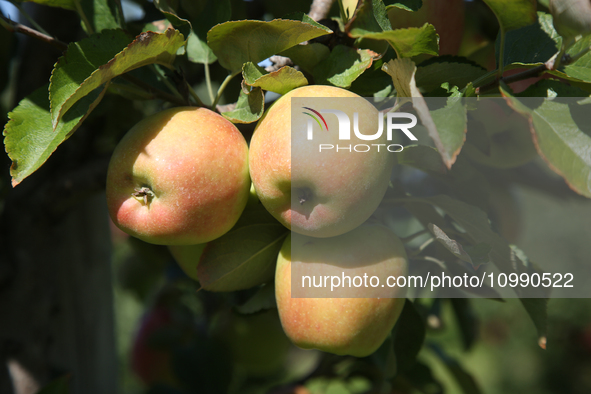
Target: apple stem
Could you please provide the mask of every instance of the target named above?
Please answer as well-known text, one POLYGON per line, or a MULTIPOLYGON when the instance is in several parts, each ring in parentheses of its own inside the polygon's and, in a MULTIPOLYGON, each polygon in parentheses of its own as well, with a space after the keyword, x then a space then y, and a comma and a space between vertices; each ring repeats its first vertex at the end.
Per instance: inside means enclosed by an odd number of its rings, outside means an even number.
POLYGON ((132 196, 141 201, 143 201, 144 205, 145 205, 149 206, 149 202, 151 202, 151 199, 155 197, 155 195, 153 191, 148 187, 143 187, 139 188, 135 188, 133 194, 132 192, 132 196))

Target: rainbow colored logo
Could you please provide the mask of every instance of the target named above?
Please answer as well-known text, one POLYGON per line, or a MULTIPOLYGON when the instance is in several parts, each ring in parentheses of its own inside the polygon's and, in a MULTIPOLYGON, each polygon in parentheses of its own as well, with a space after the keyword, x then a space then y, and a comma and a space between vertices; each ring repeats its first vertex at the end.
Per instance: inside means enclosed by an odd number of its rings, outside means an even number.
POLYGON ((307 107, 302 107, 314 113, 317 117, 312 114, 307 112, 303 112, 303 114, 305 114, 313 118, 318 124, 320 128, 321 130, 322 128, 322 126, 319 119, 318 120, 318 116, 322 121, 324 124, 327 131, 328 131, 328 127, 327 123, 322 115, 317 111, 311 108, 307 107))

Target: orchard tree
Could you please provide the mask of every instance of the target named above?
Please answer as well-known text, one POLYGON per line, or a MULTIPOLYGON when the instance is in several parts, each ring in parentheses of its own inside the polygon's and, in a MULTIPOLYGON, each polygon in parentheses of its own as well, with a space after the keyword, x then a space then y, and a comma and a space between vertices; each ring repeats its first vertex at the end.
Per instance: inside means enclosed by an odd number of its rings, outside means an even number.
MULTIPOLYGON (((0 392, 5 393, 277 393, 441 393, 453 386, 462 393, 485 393, 478 381, 434 334, 450 327, 466 352, 479 343, 477 314, 469 297, 489 298, 491 305, 507 297, 520 299, 520 316, 529 316, 530 340, 544 350, 549 342, 547 306, 554 286, 569 284, 568 273, 545 272, 518 247, 524 210, 515 191, 526 188, 541 196, 586 204, 591 195, 591 136, 586 110, 591 92, 591 8, 588 0, 324 0, 281 2, 269 0, 34 0, 13 2, 20 16, 3 13, 0 20, 0 83, 6 155, 0 185, 0 361, 0 392), (335 278, 344 270, 360 277, 366 274, 422 278, 453 276, 465 281, 448 292, 406 293, 403 284, 388 293, 297 293, 292 283, 295 273, 335 278), (330 98, 339 112, 354 118, 355 140, 363 146, 382 120, 399 111, 418 122, 416 129, 393 137, 381 128, 376 147, 392 144, 399 150, 344 156, 338 152, 337 117, 324 116, 310 105, 294 115, 292 102, 330 98), (318 138, 337 152, 301 151, 291 125, 298 119, 325 132, 318 138), (136 321, 121 311, 133 303, 142 305, 142 317, 136 321)), ((570 377, 548 382, 549 393, 559 381, 564 392, 579 392, 585 368, 591 348, 589 328, 568 330, 569 342, 560 355, 570 362, 544 363, 549 371, 562 371, 570 377)), ((585 278, 569 274, 581 296, 585 278)))

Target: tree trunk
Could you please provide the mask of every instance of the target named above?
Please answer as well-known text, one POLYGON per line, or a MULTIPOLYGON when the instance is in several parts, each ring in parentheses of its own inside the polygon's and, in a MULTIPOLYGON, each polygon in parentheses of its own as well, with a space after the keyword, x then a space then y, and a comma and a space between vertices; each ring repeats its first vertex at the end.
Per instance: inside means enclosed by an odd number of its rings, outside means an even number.
MULTIPOLYGON (((102 157, 98 161, 92 150, 92 132, 82 132, 64 143, 42 168, 8 193, 0 204, 0 393, 33 393, 57 377, 70 373, 72 394, 117 393, 117 355, 115 343, 111 265, 111 247, 109 223, 103 190, 107 163, 102 157)), ((20 63, 17 74, 12 76, 17 82, 15 97, 19 100, 49 81, 52 68, 60 54, 55 48, 20 36, 18 44, 20 63)), ((26 8, 33 18, 51 34, 67 42, 76 40, 80 30, 79 20, 73 12, 26 3, 26 8)), ((9 184, 7 167, 3 166, 0 184, 9 184)), ((6 163, 6 155, 1 162, 6 163)))

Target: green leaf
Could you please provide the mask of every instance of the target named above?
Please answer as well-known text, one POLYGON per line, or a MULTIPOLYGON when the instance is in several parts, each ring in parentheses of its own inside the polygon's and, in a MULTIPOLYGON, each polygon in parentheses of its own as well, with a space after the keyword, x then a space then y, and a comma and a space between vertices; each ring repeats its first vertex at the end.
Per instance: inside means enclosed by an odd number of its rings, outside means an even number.
POLYGON ((255 87, 259 87, 264 90, 271 91, 282 95, 298 87, 304 86, 308 84, 308 81, 302 73, 291 67, 287 66, 283 67, 276 71, 268 73, 260 67, 250 62, 245 63, 242 71, 244 80, 247 85, 255 87))
POLYGON ((427 227, 430 233, 431 232, 436 240, 455 256, 461 260, 472 264, 472 261, 469 255, 465 251, 460 243, 450 238, 442 229, 437 226, 433 224, 429 224, 427 227))
POLYGON ((328 84, 343 88, 347 88, 366 70, 370 67, 376 54, 369 50, 356 49, 342 45, 337 45, 332 51, 328 58, 319 63, 314 70, 314 79, 317 84, 328 84))
MULTIPOLYGON (((521 298, 521 302, 532 320, 538 333, 538 344, 542 349, 546 349, 546 334, 548 326, 548 302, 551 289, 547 289, 546 298, 536 299, 521 298)), ((534 268, 531 270, 541 276, 545 273, 543 271, 538 265, 531 262, 527 257, 524 252, 515 245, 511 245, 511 249, 516 260, 523 262, 526 266, 534 268)))
POLYGON ((521 302, 532 320, 537 330, 538 336, 538 344, 541 348, 546 349, 547 336, 547 310, 548 298, 544 299, 522 298, 521 302))
POLYGON ((217 24, 227 21, 231 18, 231 5, 229 0, 208 0, 206 5, 200 16, 192 21, 193 31, 188 35, 187 44, 187 53, 189 60, 196 63, 209 64, 213 63, 217 58, 207 43, 207 34, 210 29, 217 24))
POLYGON ((386 5, 386 9, 394 8, 398 8, 402 9, 406 11, 412 11, 412 12, 420 10, 423 5, 423 0, 383 0, 386 5))
POLYGON ((396 358, 399 372, 404 372, 410 370, 416 363, 417 356, 423 345, 426 335, 425 321, 421 315, 417 310, 413 302, 407 299, 398 321, 393 331, 394 347, 394 351, 396 358))
POLYGON ((536 21, 536 12, 537 8, 536 4, 536 0, 484 0, 485 3, 491 8, 500 24, 501 29, 505 32, 529 25, 536 21))
POLYGON ((430 347, 441 360, 448 371, 458 384, 462 393, 467 394, 480 394, 482 392, 473 376, 468 373, 458 361, 448 355, 438 346, 431 343, 430 347))
POLYGON ((307 380, 305 384, 306 389, 308 389, 310 394, 361 394, 369 392, 371 390, 372 384, 367 378, 360 376, 353 376, 347 379, 341 378, 315 377, 307 380))
POLYGON ((373 363, 378 367, 381 372, 382 376, 386 379, 391 379, 396 376, 397 372, 397 359, 394 350, 394 343, 390 334, 386 339, 380 346, 371 356, 373 363))
POLYGON ((477 339, 479 334, 479 328, 478 319, 473 308, 472 308, 470 299, 457 297, 459 298, 450 298, 450 302, 452 306, 458 325, 461 336, 463 347, 465 351, 469 350, 477 339))
POLYGON ((16 108, 8 114, 9 119, 3 131, 5 148, 12 161, 12 165, 10 171, 13 187, 17 185, 24 179, 33 173, 43 164, 62 142, 69 138, 101 100, 106 89, 98 89, 92 92, 74 105, 66 116, 59 121, 54 132, 49 108, 48 91, 48 85, 38 89, 20 102, 16 108))
POLYGON ((405 373, 405 378, 409 381, 411 385, 419 390, 419 392, 426 393, 444 393, 444 389, 438 379, 434 377, 430 367, 420 362, 416 362, 410 370, 405 373))
POLYGON ((71 378, 70 375, 66 375, 52 381, 36 393, 39 394, 70 394, 70 389, 69 382, 71 378))
POLYGON ((560 81, 546 79, 542 79, 530 86, 524 91, 514 96, 520 97, 587 97, 590 93, 576 86, 568 85, 560 81))
POLYGON ((395 59, 383 64, 382 70, 392 78, 393 84, 396 90, 398 99, 402 101, 412 101, 407 98, 422 98, 421 94, 417 88, 415 79, 416 69, 415 63, 409 59, 395 59))
POLYGON ((464 249, 470 257, 470 261, 473 267, 476 269, 481 265, 488 263, 490 260, 490 255, 491 247, 484 243, 480 243, 472 246, 468 246, 464 249))
MULTIPOLYGON (((193 33, 193 27, 190 21, 186 19, 182 18, 178 16, 175 9, 171 6, 171 2, 167 0, 154 0, 153 2, 155 7, 165 16, 167 22, 171 24, 175 28, 180 31, 183 36, 187 37, 193 33)), ((155 31, 160 32, 163 30, 159 28, 155 31)))
POLYGON ((117 76, 142 66, 155 63, 169 65, 173 62, 176 52, 184 43, 184 37, 176 30, 168 30, 162 34, 152 32, 140 33, 133 42, 129 43, 129 38, 120 30, 110 30, 90 37, 81 41, 69 45, 65 55, 60 58, 53 71, 50 84, 50 96, 52 119, 54 128, 70 107, 84 96, 106 82, 117 76))
POLYGON ((491 257, 492 261, 502 272, 509 273, 514 272, 513 262, 511 256, 511 250, 507 242, 497 234, 493 232, 490 226, 488 218, 482 210, 445 195, 419 199, 443 210, 456 222, 463 227, 467 234, 477 243, 484 243, 492 246, 491 257))
MULTIPOLYGON (((554 28, 551 15, 539 12, 537 23, 511 32, 506 35, 505 50, 505 61, 506 69, 519 68, 532 68, 545 62, 557 53, 562 43, 562 38, 554 28)), ((587 53, 572 63, 564 66, 557 70, 546 71, 546 73, 566 79, 587 90, 591 81, 591 53, 587 53), (581 85, 580 80, 587 83, 581 85)), ((591 46, 591 36, 584 36, 567 50, 566 54, 573 56, 591 46)), ((499 50, 499 43, 497 39, 496 47, 497 55, 499 50)))
POLYGON ((255 207, 246 209, 234 227, 223 236, 209 243, 203 253, 197 269, 201 285, 205 290, 216 291, 233 291, 247 289, 273 279, 277 256, 284 240, 288 234, 288 230, 271 216, 260 203, 255 207))
MULTIPOLYGON (((553 75, 564 76, 560 74, 566 74, 567 79, 571 80, 576 79, 591 83, 591 52, 588 52, 576 61, 564 67, 561 73, 555 72, 553 75)), ((579 40, 566 51, 567 55, 573 56, 584 50, 587 50, 591 45, 591 36, 587 35, 579 40)))
POLYGON ((388 17, 385 6, 382 0, 362 0, 362 5, 358 8, 350 22, 347 26, 348 31, 380 32, 384 31, 393 30, 388 17))
POLYGON ((423 0, 385 0, 384 2, 388 9, 394 7, 402 9, 408 11, 418 11, 423 5, 423 0))
POLYGON ((578 193, 591 199, 591 136, 580 129, 580 124, 586 127, 589 110, 588 104, 568 103, 552 100, 544 100, 542 104, 534 108, 529 108, 518 101, 519 99, 509 97, 510 103, 515 109, 531 118, 530 125, 533 126, 534 140, 538 153, 542 156, 552 170, 564 178, 570 187, 578 193))
POLYGON ((358 78, 353 82, 349 90, 363 97, 372 97, 381 98, 388 97, 393 91, 392 79, 382 71, 383 60, 379 59, 374 61, 370 67, 358 78))
MULTIPOLYGON (((504 62, 505 66, 515 63, 522 65, 538 65, 549 60, 552 56, 558 52, 562 39, 554 29, 551 15, 540 12, 537 15, 537 22, 535 23, 507 33, 505 39, 505 45, 504 62)), ((497 59, 500 48, 500 39, 496 40, 496 47, 497 59)))
POLYGON ((244 81, 247 85, 253 86, 254 83, 262 77, 269 74, 268 72, 261 67, 251 62, 248 62, 243 65, 242 74, 244 81))
POLYGON ((293 63, 299 66, 303 70, 309 73, 312 73, 315 66, 330 55, 330 51, 328 47, 319 43, 310 43, 306 45, 296 45, 278 54, 281 56, 289 57, 293 63))
POLYGON ((242 21, 233 21, 220 24, 212 28, 207 35, 208 44, 223 67, 235 73, 241 70, 244 63, 249 62, 257 63, 271 56, 279 53, 300 43, 332 32, 331 30, 315 22, 304 14, 293 15, 299 20, 281 19, 276 19, 269 22, 252 20, 242 21))
POLYGON ((434 27, 430 24, 426 24, 418 29, 414 27, 403 29, 399 29, 380 32, 375 32, 367 31, 357 28, 350 31, 350 36, 356 38, 366 38, 387 41, 394 49, 399 57, 413 57, 421 54, 438 55, 438 36, 434 27))
POLYGON ((17 2, 21 3, 26 1, 30 1, 35 3, 53 7, 58 7, 70 10, 75 10, 76 8, 75 4, 75 0, 17 0, 17 2))
POLYGON ((250 314, 258 312, 269 309, 276 308, 275 291, 273 284, 263 284, 256 292, 253 296, 248 299, 245 303, 237 307, 236 308, 237 312, 244 314, 250 314))
POLYGON ((467 123, 467 109, 463 99, 456 97, 451 97, 447 99, 444 107, 431 111, 431 117, 436 128, 437 136, 441 146, 438 150, 442 156, 444 163, 450 168, 455 161, 466 139, 467 123))
POLYGON ((233 110, 221 113, 223 116, 234 123, 252 123, 258 120, 262 115, 264 111, 264 94, 261 88, 256 87, 247 94, 242 90, 238 99, 236 106, 233 110))
POLYGON ((108 29, 116 29, 124 26, 124 20, 120 6, 117 4, 120 2, 113 0, 80 0, 80 6, 85 17, 89 21, 94 33, 98 33, 108 29))
POLYGON ((416 74, 416 85, 425 92, 429 92, 440 88, 443 83, 448 82, 449 86, 463 88, 469 83, 486 74, 486 69, 474 63, 466 61, 466 59, 452 56, 440 56, 419 64, 416 74))
POLYGON ((383 65, 383 70, 391 76, 398 95, 399 100, 406 100, 411 101, 422 123, 427 129, 446 167, 450 169, 455 161, 465 139, 467 116, 467 110, 461 98, 447 98, 444 106, 434 111, 430 111, 425 100, 417 88, 415 78, 416 69, 415 63, 408 59, 395 59, 383 65))
MULTIPOLYGON (((474 242, 488 244, 492 249, 490 253, 491 261, 503 272, 507 274, 514 273, 527 273, 540 272, 537 267, 519 257, 504 239, 492 230, 486 214, 481 210, 445 195, 416 199, 430 204, 441 209, 465 230, 467 235, 472 238, 474 242)), ((545 326, 541 325, 543 321, 541 314, 545 314, 548 296, 547 289, 514 287, 514 290, 521 300, 530 316, 536 323, 540 335, 545 332, 545 326)))
POLYGON ((413 145, 409 146, 405 146, 403 151, 397 153, 396 157, 398 160, 398 164, 407 165, 418 169, 428 173, 441 174, 447 173, 447 170, 439 154, 436 149, 425 145, 413 145))

